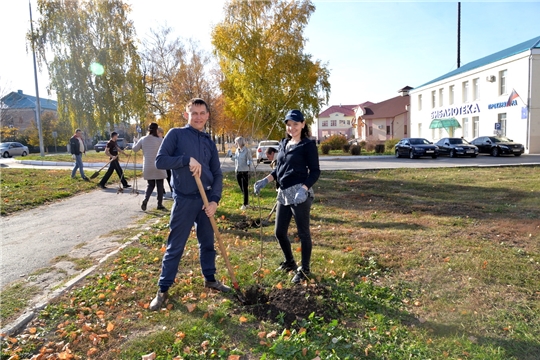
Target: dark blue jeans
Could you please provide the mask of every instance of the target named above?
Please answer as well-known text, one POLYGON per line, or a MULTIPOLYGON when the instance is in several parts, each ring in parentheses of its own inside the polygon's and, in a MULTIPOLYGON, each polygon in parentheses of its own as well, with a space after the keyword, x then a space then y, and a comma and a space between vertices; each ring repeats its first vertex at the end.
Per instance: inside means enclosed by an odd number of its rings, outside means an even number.
POLYGON ((202 272, 206 279, 213 277, 216 272, 215 263, 216 252, 214 246, 214 232, 210 220, 202 208, 204 203, 200 197, 188 198, 178 196, 175 199, 172 210, 170 220, 170 233, 168 238, 166 251, 163 257, 162 270, 159 281, 159 285, 161 289, 169 288, 174 282, 180 261, 193 224, 197 223, 196 230, 199 246, 199 255, 202 272))
POLYGON ((294 261, 293 251, 292 253, 291 243, 288 236, 288 229, 293 215, 297 226, 298 235, 301 243, 301 265, 304 272, 310 272, 310 261, 312 249, 312 242, 310 232, 310 211, 313 198, 309 197, 304 203, 297 205, 284 205, 278 202, 276 210, 275 231, 275 235, 285 256, 285 261, 289 262, 294 261))

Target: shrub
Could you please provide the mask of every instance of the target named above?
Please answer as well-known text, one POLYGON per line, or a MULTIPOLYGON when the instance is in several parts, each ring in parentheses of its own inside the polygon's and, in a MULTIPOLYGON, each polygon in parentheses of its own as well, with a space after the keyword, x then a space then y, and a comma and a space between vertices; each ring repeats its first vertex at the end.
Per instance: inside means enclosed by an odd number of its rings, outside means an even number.
POLYGON ((373 152, 377 143, 374 141, 368 141, 367 143, 366 141, 365 147, 366 151, 371 152, 373 152))
POLYGON ((344 136, 340 135, 333 135, 328 138, 321 143, 324 145, 329 145, 332 151, 333 150, 338 150, 342 149, 343 145, 347 144, 347 140, 344 136))
POLYGON ((386 150, 390 151, 394 151, 393 150, 395 146, 399 141, 399 139, 390 139, 385 142, 385 146, 386 150))
POLYGON ((348 153, 351 147, 351 145, 350 144, 346 144, 342 146, 343 151, 344 153, 348 153))
POLYGON ((324 142, 321 146, 321 150, 322 154, 328 155, 331 149, 331 146, 328 144, 324 144, 324 142))
POLYGON ((361 153, 361 146, 359 145, 352 145, 350 149, 351 155, 360 155, 361 153))
POLYGON ((385 145, 383 144, 376 144, 375 147, 375 152, 378 153, 384 153, 385 149, 385 145))

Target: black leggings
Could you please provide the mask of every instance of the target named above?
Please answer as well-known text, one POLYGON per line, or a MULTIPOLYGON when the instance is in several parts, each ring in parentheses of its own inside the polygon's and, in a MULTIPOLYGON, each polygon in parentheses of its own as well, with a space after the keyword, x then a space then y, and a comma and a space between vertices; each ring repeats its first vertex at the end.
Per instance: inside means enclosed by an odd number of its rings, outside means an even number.
POLYGON ((237 172, 236 175, 237 180, 241 190, 243 192, 244 198, 243 205, 248 205, 249 203, 249 173, 247 172, 237 172))
POLYGON ((158 206, 162 204, 164 192, 164 179, 158 179, 156 180, 147 180, 147 187, 145 196, 145 200, 148 201, 155 187, 157 187, 157 198, 158 206))

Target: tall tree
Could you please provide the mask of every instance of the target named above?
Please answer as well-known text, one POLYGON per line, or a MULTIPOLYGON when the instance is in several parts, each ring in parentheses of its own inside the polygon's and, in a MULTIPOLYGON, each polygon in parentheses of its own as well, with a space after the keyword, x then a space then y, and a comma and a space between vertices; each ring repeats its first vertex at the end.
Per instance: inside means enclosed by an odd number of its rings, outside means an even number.
POLYGON ((225 19, 213 28, 212 43, 224 76, 221 88, 226 99, 226 110, 237 122, 237 128, 250 128, 250 134, 254 136, 277 138, 283 133, 280 123, 288 109, 297 108, 301 110, 309 121, 319 113, 321 107, 328 102, 330 90, 329 71, 321 61, 311 59, 311 55, 303 52, 305 40, 303 32, 315 8, 310 0, 293 1, 277 0, 260 1, 250 0, 230 0, 225 6, 225 19))
POLYGON ((112 129, 114 124, 127 124, 131 121, 137 121, 144 115, 145 107, 144 87, 140 70, 140 59, 135 44, 135 30, 132 22, 126 18, 131 8, 120 0, 38 0, 38 10, 42 16, 34 33, 29 35, 31 41, 35 41, 39 56, 40 63, 45 63, 51 76, 50 88, 56 91, 58 99, 58 114, 60 121, 68 120, 74 128, 81 128, 91 134, 112 129))

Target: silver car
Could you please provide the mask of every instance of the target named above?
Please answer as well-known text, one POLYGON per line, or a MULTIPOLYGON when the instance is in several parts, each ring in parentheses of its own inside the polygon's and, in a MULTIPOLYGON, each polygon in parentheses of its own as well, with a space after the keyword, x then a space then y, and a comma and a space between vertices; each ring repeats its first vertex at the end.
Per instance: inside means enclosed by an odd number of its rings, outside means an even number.
POLYGON ((29 154, 29 150, 27 146, 25 146, 18 142, 2 142, 4 143, 0 143, 0 153, 3 158, 6 158, 14 156, 25 156, 29 154))

